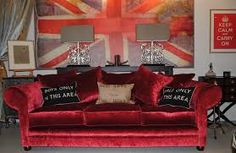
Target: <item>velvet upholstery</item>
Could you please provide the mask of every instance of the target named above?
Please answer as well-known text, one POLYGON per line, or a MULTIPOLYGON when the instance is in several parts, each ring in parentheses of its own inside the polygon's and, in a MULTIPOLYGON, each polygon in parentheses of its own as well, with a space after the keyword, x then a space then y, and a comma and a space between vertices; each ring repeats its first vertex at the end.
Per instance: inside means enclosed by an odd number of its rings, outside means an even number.
POLYGON ((37 80, 41 82, 43 86, 48 87, 56 87, 70 84, 70 83, 74 82, 75 78, 77 74, 76 75, 76 71, 73 70, 65 73, 57 74, 39 75, 41 74, 37 75, 37 80))
MULTIPOLYGON (((19 122, 20 126, 21 143, 23 147, 36 146, 63 146, 67 147, 71 146, 88 147, 146 147, 169 146, 195 146, 204 147, 206 144, 207 120, 207 110, 217 104, 218 104, 222 97, 221 88, 215 85, 190 80, 183 86, 190 87, 196 87, 196 91, 192 99, 193 104, 191 109, 185 110, 181 108, 170 108, 153 106, 151 101, 144 101, 145 94, 150 95, 156 94, 156 98, 159 93, 148 93, 153 91, 145 88, 138 89, 136 93, 138 100, 142 100, 142 104, 103 104, 95 105, 97 86, 87 86, 101 78, 95 69, 89 72, 89 74, 79 77, 82 86, 85 86, 86 90, 80 90, 88 93, 82 101, 77 105, 73 104, 47 107, 42 107, 42 97, 40 89, 42 85, 39 81, 10 87, 5 90, 3 95, 4 101, 8 106, 18 111, 19 122), (139 97, 137 93, 144 94, 144 96, 139 97), (90 101, 88 100, 91 95, 94 100, 90 101)), ((143 78, 138 78, 139 81, 145 86, 152 87, 157 82, 161 82, 157 75, 149 72, 145 71, 145 75, 141 74, 143 78)))
POLYGON ((191 126, 195 127, 196 126, 195 119, 195 113, 193 109, 189 109, 178 107, 164 106, 160 107, 154 106, 142 106, 141 109, 142 109, 141 113, 142 119, 142 124, 148 126, 146 125, 165 126, 181 126, 179 125, 186 126, 191 126))
POLYGON ((176 87, 184 87, 186 83, 187 83, 193 79, 195 75, 194 73, 183 73, 179 74, 176 74, 172 76, 173 78, 172 82, 167 86, 176 87))
POLYGON ((102 72, 102 82, 106 84, 130 84, 135 83, 136 73, 137 72, 124 73, 120 73, 118 74, 114 73, 110 73, 103 71, 102 72))
POLYGON ((90 104, 88 103, 72 103, 74 104, 58 105, 54 105, 40 108, 35 110, 29 114, 29 126, 30 128, 35 127, 63 127, 67 126, 68 127, 73 126, 84 125, 83 109, 87 107, 90 104))
POLYGON ((140 108, 138 105, 128 104, 119 103, 115 103, 111 104, 112 103, 106 103, 108 104, 91 105, 86 108, 84 112, 84 115, 87 127, 88 126, 105 126, 103 125, 110 126, 127 126, 140 125, 141 121, 141 117, 140 112, 141 114, 140 108))
POLYGON ((83 127, 79 128, 77 127, 68 129, 54 129, 53 131, 49 129, 35 128, 30 130, 30 137, 31 139, 30 144, 33 146, 55 146, 92 147, 147 147, 170 146, 194 146, 198 145, 200 146, 204 146, 204 144, 200 144, 198 140, 198 129, 193 127, 180 126, 176 127, 139 127, 133 126, 119 127, 112 127, 83 127), (53 141, 55 143, 49 143, 53 141))
POLYGON ((98 89, 97 82, 101 80, 102 74, 101 67, 97 67, 89 71, 81 73, 76 76, 77 88, 77 93, 81 101, 82 100, 84 102, 88 102, 94 100, 98 98, 98 89))
POLYGON ((9 87, 4 93, 4 99, 8 101, 7 104, 10 107, 18 111, 26 108, 27 110, 25 111, 29 112, 41 107, 43 104, 43 98, 40 89, 44 86, 39 82, 38 81, 36 82, 29 83, 13 86, 9 87), (16 103, 15 101, 17 100, 18 102, 16 103), (24 106, 26 105, 27 107, 24 106))
POLYGON ((134 89, 134 97, 138 99, 144 103, 148 105, 156 105, 157 102, 160 97, 160 92, 164 86, 165 86, 170 83, 173 79, 171 76, 167 76, 160 74, 156 74, 146 67, 142 65, 141 65, 138 70, 136 75, 137 75, 136 77, 134 89))

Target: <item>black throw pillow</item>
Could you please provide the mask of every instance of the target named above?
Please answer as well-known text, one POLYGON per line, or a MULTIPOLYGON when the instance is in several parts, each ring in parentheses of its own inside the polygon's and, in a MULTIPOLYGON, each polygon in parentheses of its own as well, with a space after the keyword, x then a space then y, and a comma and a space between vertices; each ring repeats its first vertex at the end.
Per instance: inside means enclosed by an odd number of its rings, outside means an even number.
POLYGON ((178 88, 166 87, 163 90, 163 94, 161 99, 158 105, 161 106, 168 105, 174 107, 179 107, 190 108, 191 101, 193 93, 195 89, 195 87, 182 88, 178 88))
POLYGON ((76 83, 72 83, 74 84, 50 88, 48 87, 45 88, 41 88, 42 93, 44 101, 43 107, 44 106, 48 106, 53 105, 64 104, 76 102, 79 102, 80 100, 76 92, 77 90, 76 91, 77 86, 76 83))

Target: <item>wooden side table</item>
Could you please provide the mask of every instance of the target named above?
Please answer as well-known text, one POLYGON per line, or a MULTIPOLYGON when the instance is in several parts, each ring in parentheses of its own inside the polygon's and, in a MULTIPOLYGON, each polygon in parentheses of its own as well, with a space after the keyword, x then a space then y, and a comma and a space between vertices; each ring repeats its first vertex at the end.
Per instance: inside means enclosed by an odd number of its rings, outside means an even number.
MULTIPOLYGON (((33 82, 36 79, 33 77, 5 77, 7 78, 3 78, 2 83, 2 87, 3 93, 5 89, 11 86, 17 85, 25 83, 33 82)), ((17 112, 9 107, 3 102, 3 112, 5 116, 5 127, 9 127, 10 122, 11 123, 15 123, 17 118, 18 118, 17 112)))

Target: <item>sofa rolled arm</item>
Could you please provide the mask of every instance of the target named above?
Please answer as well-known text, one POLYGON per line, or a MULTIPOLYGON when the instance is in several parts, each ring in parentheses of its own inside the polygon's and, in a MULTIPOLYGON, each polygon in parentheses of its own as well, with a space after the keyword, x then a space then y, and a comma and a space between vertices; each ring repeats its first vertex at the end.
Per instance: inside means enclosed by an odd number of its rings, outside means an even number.
POLYGON ((35 82, 33 82, 19 85, 13 86, 10 87, 5 90, 3 95, 4 101, 8 106, 18 111, 24 111, 24 109, 27 109, 27 112, 30 112, 37 108, 41 107, 42 105, 43 100, 40 88, 42 87, 41 83, 37 81, 35 82))
POLYGON ((204 87, 199 94, 199 99, 200 105, 207 110, 215 106, 216 105, 221 101, 222 97, 222 90, 220 86, 215 85, 211 84, 208 84, 204 86, 204 87))

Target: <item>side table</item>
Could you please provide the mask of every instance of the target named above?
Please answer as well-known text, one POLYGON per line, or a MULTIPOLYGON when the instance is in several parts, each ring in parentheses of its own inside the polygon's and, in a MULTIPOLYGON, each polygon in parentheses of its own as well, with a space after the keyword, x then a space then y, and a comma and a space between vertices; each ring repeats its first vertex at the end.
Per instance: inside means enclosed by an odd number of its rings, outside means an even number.
MULTIPOLYGON (((7 78, 3 78, 2 83, 2 87, 3 93, 5 89, 11 86, 17 85, 25 83, 33 82, 36 79, 33 77, 5 77, 7 78)), ((5 118, 5 127, 9 127, 10 122, 11 123, 15 123, 17 118, 17 116, 18 116, 16 111, 10 108, 3 102, 3 111, 5 118)))
POLYGON ((218 116, 216 119, 216 120, 220 118, 229 123, 235 126, 236 126, 236 124, 229 120, 225 114, 231 108, 236 104, 236 77, 233 76, 231 77, 216 76, 215 78, 210 78, 205 76, 201 76, 198 78, 200 82, 201 81, 202 81, 210 83, 215 83, 220 86, 221 86, 223 95, 222 94, 222 98, 221 102, 218 107, 215 108, 219 109, 216 111, 216 113, 218 116), (229 104, 222 110, 220 109, 223 104, 227 104, 225 103, 229 104))

